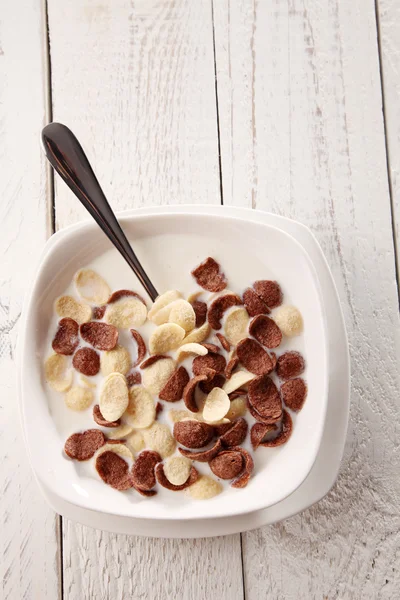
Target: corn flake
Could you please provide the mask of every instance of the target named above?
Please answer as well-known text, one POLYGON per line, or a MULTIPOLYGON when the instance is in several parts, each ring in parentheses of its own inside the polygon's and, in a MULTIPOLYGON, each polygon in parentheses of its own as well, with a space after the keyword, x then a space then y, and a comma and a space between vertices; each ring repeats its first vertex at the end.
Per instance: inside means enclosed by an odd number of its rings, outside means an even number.
POLYGON ((103 278, 97 273, 91 269, 80 269, 75 276, 75 285, 80 296, 92 304, 96 304, 100 305, 106 303, 110 295, 110 288, 103 278))
POLYGON ((70 318, 74 320, 79 324, 85 323, 90 320, 92 315, 92 311, 91 307, 87 304, 76 300, 71 296, 61 296, 56 300, 55 305, 55 310, 57 314, 61 317, 66 318, 70 318))
POLYGON ((105 380, 100 394, 99 405, 101 413, 106 420, 111 422, 119 419, 124 414, 129 402, 129 395, 125 377, 119 373, 111 373, 105 380))
POLYGON ((65 355, 53 354, 45 362, 45 376, 46 380, 52 389, 59 392, 67 391, 71 386, 73 376, 72 369, 68 368, 69 362, 65 355))
POLYGON ((129 392, 129 403, 124 414, 124 418, 128 424, 134 428, 141 429, 148 427, 154 422, 156 414, 154 401, 152 395, 143 387, 139 385, 132 387, 129 392))

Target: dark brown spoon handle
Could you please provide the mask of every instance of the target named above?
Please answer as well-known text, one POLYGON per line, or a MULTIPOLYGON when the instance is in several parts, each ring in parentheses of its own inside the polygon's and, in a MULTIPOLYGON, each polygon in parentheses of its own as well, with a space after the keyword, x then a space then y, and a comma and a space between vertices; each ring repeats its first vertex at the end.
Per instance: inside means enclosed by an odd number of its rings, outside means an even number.
POLYGON ((53 122, 42 129, 42 141, 45 153, 52 166, 70 188, 118 250, 135 273, 153 301, 158 295, 157 291, 141 265, 118 222, 104 194, 89 162, 78 140, 69 128, 62 124, 53 122))

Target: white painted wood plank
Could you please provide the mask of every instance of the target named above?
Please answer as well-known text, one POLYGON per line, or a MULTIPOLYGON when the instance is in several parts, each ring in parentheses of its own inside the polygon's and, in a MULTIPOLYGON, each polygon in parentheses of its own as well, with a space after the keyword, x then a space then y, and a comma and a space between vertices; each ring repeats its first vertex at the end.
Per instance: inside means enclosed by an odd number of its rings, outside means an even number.
POLYGON ((0 12, 0 128, 1 133, 0 156, 0 220, 1 224, 0 247, 0 418, 0 512, 1 516, 0 535, 0 596, 3 600, 58 598, 56 515, 45 503, 33 478, 23 442, 18 413, 15 358, 17 334, 23 299, 47 236, 47 195, 45 167, 39 144, 39 133, 45 122, 44 71, 42 49, 41 6, 34 0, 22 0, 18 3, 6 0, 0 12))
POLYGON ((353 368, 351 420, 346 453, 339 478, 331 493, 317 506, 281 524, 247 534, 243 537, 246 599, 271 598, 282 600, 396 598, 400 587, 398 560, 400 545, 398 508, 400 496, 398 433, 400 427, 398 362, 399 322, 384 137, 374 4, 372 0, 335 1, 292 0, 287 3, 243 0, 239 2, 214 2, 218 88, 224 203, 266 209, 297 219, 310 226, 318 237, 334 273, 345 314, 350 340, 353 368))
MULTIPOLYGON (((382 80, 384 93, 384 101, 386 128, 386 137, 389 161, 388 162, 391 186, 397 254, 400 243, 400 4, 395 0, 378 0, 377 5, 379 21, 379 32, 380 36, 382 80)), ((398 276, 400 274, 398 265, 398 276)))
MULTIPOLYGON (((216 110, 215 103, 211 8, 209 0, 193 2, 187 0, 171 1, 144 0, 95 3, 90 0, 63 2, 49 1, 53 87, 54 120, 60 120, 71 127, 87 149, 91 160, 107 195, 115 208, 123 209, 135 206, 181 203, 220 203, 216 110)), ((78 207, 69 190, 56 181, 56 209, 57 227, 62 227, 86 216, 83 208, 78 207)))
MULTIPOLYGON (((114 208, 119 209, 137 206, 178 202, 220 203, 217 130, 212 33, 211 3, 207 0, 170 2, 138 1, 133 4, 126 0, 98 5, 87 0, 64 3, 51 0, 49 4, 53 90, 54 119, 67 123, 80 138, 114 208)), ((191 541, 158 540, 107 534, 64 521, 64 596, 71 600, 85 598, 195 598, 199 600, 242 598, 240 536, 191 541)), ((86 216, 64 184, 56 183, 56 219, 59 228, 86 216)))

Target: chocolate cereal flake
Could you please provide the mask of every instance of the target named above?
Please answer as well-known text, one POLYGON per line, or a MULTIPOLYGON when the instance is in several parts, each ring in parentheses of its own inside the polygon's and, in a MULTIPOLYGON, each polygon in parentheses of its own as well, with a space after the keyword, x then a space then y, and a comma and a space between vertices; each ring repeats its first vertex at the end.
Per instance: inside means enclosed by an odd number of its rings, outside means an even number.
POLYGON ((279 285, 276 281, 264 280, 258 280, 253 285, 254 289, 257 294, 270 309, 278 307, 282 303, 283 295, 281 289, 279 285))
POLYGON ((249 328, 249 332, 259 343, 268 348, 275 348, 279 346, 282 340, 282 333, 274 320, 265 315, 257 315, 251 322, 249 328))
POLYGON ((235 478, 243 471, 244 461, 241 452, 230 450, 226 450, 221 452, 214 458, 210 461, 209 465, 212 472, 218 477, 224 480, 229 480, 235 478))
POLYGON ((284 380, 293 378, 297 377, 302 374, 305 368, 305 363, 304 359, 300 353, 296 351, 288 351, 283 354, 278 358, 276 368, 276 372, 279 378, 284 380))
POLYGON ((256 450, 262 442, 264 438, 267 434, 275 429, 277 429, 276 425, 272 424, 266 424, 258 422, 251 427, 250 437, 253 450, 256 450))
POLYGON ((193 378, 188 382, 183 391, 183 398, 186 408, 190 411, 196 413, 199 411, 195 398, 195 394, 196 386, 201 382, 207 380, 208 375, 204 374, 193 378))
POLYGON ((170 377, 159 393, 159 398, 168 402, 176 402, 182 399, 184 390, 186 386, 189 382, 189 375, 184 366, 179 366, 170 377))
POLYGON ((74 355, 72 363, 74 368, 78 371, 84 375, 89 376, 94 376, 99 372, 100 368, 100 358, 98 353, 94 350, 90 348, 86 347, 78 350, 74 355))
POLYGON ((216 333, 216 336, 220 342, 223 349, 229 352, 230 348, 230 344, 224 335, 220 333, 216 333))
POLYGON ((157 354, 151 356, 145 360, 140 364, 140 369, 145 369, 149 367, 160 360, 169 358, 167 355, 157 354))
POLYGON ((75 351, 79 343, 79 337, 78 335, 79 327, 77 322, 71 318, 66 317, 59 321, 58 328, 52 343, 52 348, 57 354, 66 355, 72 355, 75 351))
POLYGON ((71 458, 80 461, 84 461, 93 457, 97 450, 105 444, 105 436, 99 429, 91 429, 80 433, 76 433, 72 435, 66 440, 64 448, 66 454, 71 458))
POLYGON ((211 292, 219 292, 226 288, 227 284, 227 280, 218 263, 213 258, 209 257, 192 271, 192 274, 196 280, 197 284, 204 289, 211 292))
POLYGON ((225 369, 226 364, 226 360, 223 355, 212 352, 210 352, 203 356, 198 356, 194 359, 192 364, 193 374, 197 376, 207 374, 211 368, 213 370, 217 373, 223 373, 225 369))
POLYGON ((126 379, 128 387, 132 387, 132 386, 140 384, 142 380, 141 373, 137 371, 133 371, 126 375, 126 379))
POLYGON ((106 305, 102 305, 104 306, 99 306, 93 307, 92 312, 92 318, 95 320, 101 320, 104 316, 106 309, 106 305))
POLYGON ((225 377, 221 374, 216 374, 212 375, 210 374, 209 378, 201 382, 200 382, 199 386, 202 392, 206 393, 204 394, 208 394, 216 387, 221 387, 221 389, 225 382, 225 377))
POLYGON ((248 424, 246 420, 242 417, 234 422, 227 432, 222 435, 220 439, 222 443, 225 447, 229 447, 238 446, 243 443, 246 437, 248 430, 248 424))
POLYGON ((103 416, 100 410, 100 408, 98 404, 93 407, 93 417, 95 422, 100 426, 108 428, 114 428, 119 427, 121 423, 120 419, 119 419, 115 421, 107 421, 103 416))
POLYGON ((231 449, 240 452, 244 460, 244 470, 242 474, 236 479, 232 482, 231 486, 235 488, 242 488, 246 487, 248 483, 252 473, 254 469, 254 463, 252 457, 248 451, 241 447, 235 447, 231 449))
POLYGON ((219 438, 215 443, 209 450, 201 451, 191 451, 184 448, 178 448, 180 453, 187 458, 195 461, 202 462, 208 462, 212 460, 222 449, 222 443, 219 438))
POLYGON ((236 369, 239 363, 240 362, 238 357, 234 355, 229 361, 225 369, 225 375, 226 379, 230 379, 234 370, 236 369))
POLYGON ((96 469, 99 475, 104 482, 119 491, 125 491, 132 488, 132 479, 129 473, 129 465, 124 459, 115 452, 111 451, 107 451, 100 453, 96 460, 96 469))
POLYGON ((146 303, 142 296, 135 292, 134 291, 122 289, 123 290, 118 290, 112 293, 108 300, 108 304, 112 304, 124 297, 134 297, 138 298, 146 307, 146 303))
POLYGON ((252 417, 257 421, 263 424, 270 425, 275 423, 281 419, 282 415, 282 410, 279 414, 277 413, 272 417, 264 417, 260 414, 258 412, 249 402, 247 398, 247 407, 252 417))
POLYGON ((105 351, 110 351, 117 345, 118 339, 118 329, 114 326, 103 322, 89 321, 91 322, 83 323, 80 327, 80 333, 82 338, 94 348, 105 351))
POLYGON ((273 363, 269 355, 256 340, 248 338, 240 341, 236 349, 237 355, 242 365, 249 371, 257 375, 262 375, 270 373, 273 369, 273 363))
POLYGON ((284 409, 281 423, 279 432, 277 436, 273 438, 260 443, 263 447, 276 447, 285 444, 291 436, 293 425, 292 419, 289 413, 284 409))
POLYGON ((235 294, 230 293, 217 297, 211 304, 208 313, 208 320, 209 324, 214 330, 218 330, 222 328, 221 320, 225 312, 226 311, 234 306, 242 305, 242 301, 240 297, 235 294))
POLYGON ((137 344, 137 358, 133 365, 134 367, 142 363, 147 351, 145 343, 142 337, 138 331, 134 329, 131 329, 130 332, 137 344))
POLYGON ((155 470, 156 465, 162 460, 160 456, 157 452, 150 450, 143 450, 136 458, 135 462, 132 469, 132 481, 136 489, 147 491, 151 490, 156 485, 155 470))
POLYGON ((253 380, 248 387, 248 402, 263 419, 264 421, 273 422, 280 418, 282 411, 282 405, 280 396, 277 388, 272 380, 268 376, 264 375, 253 380))
POLYGON ((215 344, 209 343, 202 343, 201 345, 207 349, 210 353, 219 353, 221 350, 221 348, 215 344))
POLYGON ((193 420, 186 421, 181 421, 174 424, 173 433, 176 440, 185 447, 194 449, 198 448, 202 448, 208 444, 212 439, 214 435, 214 428, 210 425, 204 422, 193 420))
POLYGON ((206 303, 201 301, 195 300, 192 304, 193 309, 195 313, 195 317, 196 319, 195 323, 195 327, 198 328, 202 326, 206 321, 207 315, 207 305, 206 303))
POLYGON ((243 302, 248 313, 251 317, 261 314, 269 314, 270 312, 269 308, 256 292, 251 288, 247 288, 243 294, 243 302))
POLYGON ((282 398, 286 406, 290 409, 297 412, 300 411, 305 401, 307 394, 307 386, 305 382, 302 378, 298 378, 287 381, 281 387, 281 392, 282 398))

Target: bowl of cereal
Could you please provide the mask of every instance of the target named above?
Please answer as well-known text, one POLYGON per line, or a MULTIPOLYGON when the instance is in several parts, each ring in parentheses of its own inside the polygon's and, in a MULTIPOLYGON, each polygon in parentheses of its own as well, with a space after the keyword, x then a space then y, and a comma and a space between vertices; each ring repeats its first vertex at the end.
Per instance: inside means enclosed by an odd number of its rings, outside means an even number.
POLYGON ((236 515, 271 506, 291 494, 306 478, 318 453, 325 417, 327 397, 327 349, 324 311, 317 274, 307 253, 293 237, 275 227, 230 217, 180 212, 178 206, 169 213, 121 217, 121 224, 161 296, 152 304, 130 270, 94 223, 83 223, 59 232, 49 241, 25 306, 20 354, 21 388, 20 400, 24 433, 33 470, 40 483, 58 497, 77 506, 107 514, 148 519, 200 519, 236 515))

